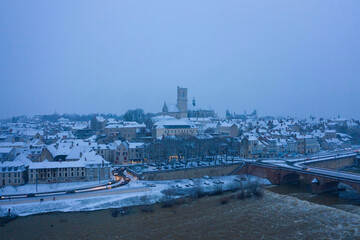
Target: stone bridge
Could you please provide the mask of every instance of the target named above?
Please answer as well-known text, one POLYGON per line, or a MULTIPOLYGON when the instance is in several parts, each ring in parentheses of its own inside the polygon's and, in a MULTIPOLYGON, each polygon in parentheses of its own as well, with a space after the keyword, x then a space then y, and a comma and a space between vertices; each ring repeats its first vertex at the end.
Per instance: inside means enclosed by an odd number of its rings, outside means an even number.
POLYGON ((291 168, 283 167, 272 165, 257 163, 251 163, 247 162, 243 167, 237 170, 234 174, 247 174, 256 176, 266 178, 273 184, 286 184, 299 182, 300 180, 310 185, 312 193, 318 194, 337 190, 339 182, 341 182, 350 186, 356 190, 356 191, 360 192, 360 181, 348 179, 344 179, 340 177, 328 176, 325 174, 314 173, 306 170, 291 168))

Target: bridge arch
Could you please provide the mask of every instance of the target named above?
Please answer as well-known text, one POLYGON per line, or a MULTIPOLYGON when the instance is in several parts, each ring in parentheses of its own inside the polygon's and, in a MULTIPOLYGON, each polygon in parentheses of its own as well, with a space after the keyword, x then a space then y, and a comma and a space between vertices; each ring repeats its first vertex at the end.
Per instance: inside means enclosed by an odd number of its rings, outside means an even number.
POLYGON ((332 181, 330 182, 326 182, 320 185, 319 188, 319 193, 324 193, 328 192, 337 191, 338 189, 338 187, 339 181, 332 181))
POLYGON ((295 173, 288 173, 290 174, 286 174, 282 176, 280 180, 280 184, 287 184, 294 183, 298 183, 300 179, 300 175, 295 173))

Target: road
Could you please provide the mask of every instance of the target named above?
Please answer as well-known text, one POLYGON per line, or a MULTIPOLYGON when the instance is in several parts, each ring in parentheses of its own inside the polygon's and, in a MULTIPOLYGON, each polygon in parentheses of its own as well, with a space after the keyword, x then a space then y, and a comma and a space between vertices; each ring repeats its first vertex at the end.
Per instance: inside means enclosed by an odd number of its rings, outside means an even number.
POLYGON ((79 199, 92 197, 103 196, 107 196, 119 194, 124 194, 138 192, 148 191, 151 189, 148 187, 135 187, 133 188, 125 188, 127 189, 121 188, 110 189, 99 191, 87 192, 83 192, 71 194, 64 194, 48 196, 39 196, 31 198, 21 198, 17 199, 3 200, 0 202, 0 206, 28 203, 36 203, 42 201, 39 199, 43 199, 42 202, 51 202, 60 200, 75 199, 79 199), (55 196, 55 201, 54 199, 55 196))

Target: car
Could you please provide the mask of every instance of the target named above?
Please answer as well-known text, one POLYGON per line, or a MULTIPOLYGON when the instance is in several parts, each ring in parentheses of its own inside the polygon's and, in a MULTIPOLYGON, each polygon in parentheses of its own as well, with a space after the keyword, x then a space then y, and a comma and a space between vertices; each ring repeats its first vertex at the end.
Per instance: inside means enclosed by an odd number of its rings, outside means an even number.
POLYGON ((114 181, 116 180, 112 180, 108 182, 108 185, 110 185, 116 182, 114 181))
POLYGON ((0 199, 1 200, 5 199, 5 196, 1 196, 0 199))
POLYGON ((205 181, 204 184, 206 185, 210 185, 209 182, 205 181))
POLYGON ((27 197, 35 197, 37 195, 33 193, 30 193, 25 196, 27 197))
POLYGON ((310 171, 310 168, 304 167, 302 167, 302 170, 309 171, 310 171))
POLYGON ((75 190, 68 190, 67 189, 66 194, 70 194, 75 193, 75 190))

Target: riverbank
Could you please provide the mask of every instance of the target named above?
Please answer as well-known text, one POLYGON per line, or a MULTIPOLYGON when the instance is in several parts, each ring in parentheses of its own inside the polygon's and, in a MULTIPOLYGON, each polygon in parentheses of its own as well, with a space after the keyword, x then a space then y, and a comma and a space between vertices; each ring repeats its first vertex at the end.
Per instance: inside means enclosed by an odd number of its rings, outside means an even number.
POLYGON ((162 202, 164 197, 171 198, 177 198, 191 195, 196 191, 207 193, 218 191, 224 191, 232 189, 235 187, 240 188, 245 188, 251 186, 270 184, 268 180, 249 175, 237 176, 206 177, 195 179, 182 179, 150 182, 148 181, 138 181, 132 182, 122 187, 88 193, 81 193, 57 195, 55 200, 54 196, 44 197, 37 197, 18 199, 5 199, 0 201, 0 216, 7 216, 9 209, 11 213, 21 216, 52 212, 92 211, 97 210, 141 205, 143 202, 142 198, 146 197, 150 203, 162 202), (163 191, 167 189, 172 189, 166 195, 163 191))
POLYGON ((330 207, 312 203, 289 196, 282 195, 265 190, 262 198, 256 197, 238 200, 237 193, 230 192, 219 196, 208 196, 194 200, 188 198, 180 204, 167 208, 162 208, 162 204, 155 204, 152 212, 142 212, 140 206, 132 207, 129 214, 115 218, 111 216, 111 210, 103 210, 91 212, 53 213, 21 217, 1 227, 2 237, 6 239, 147 239, 278 239, 360 239, 359 225, 360 221, 360 216, 330 207), (228 199, 227 203, 222 203, 224 198, 228 199))

